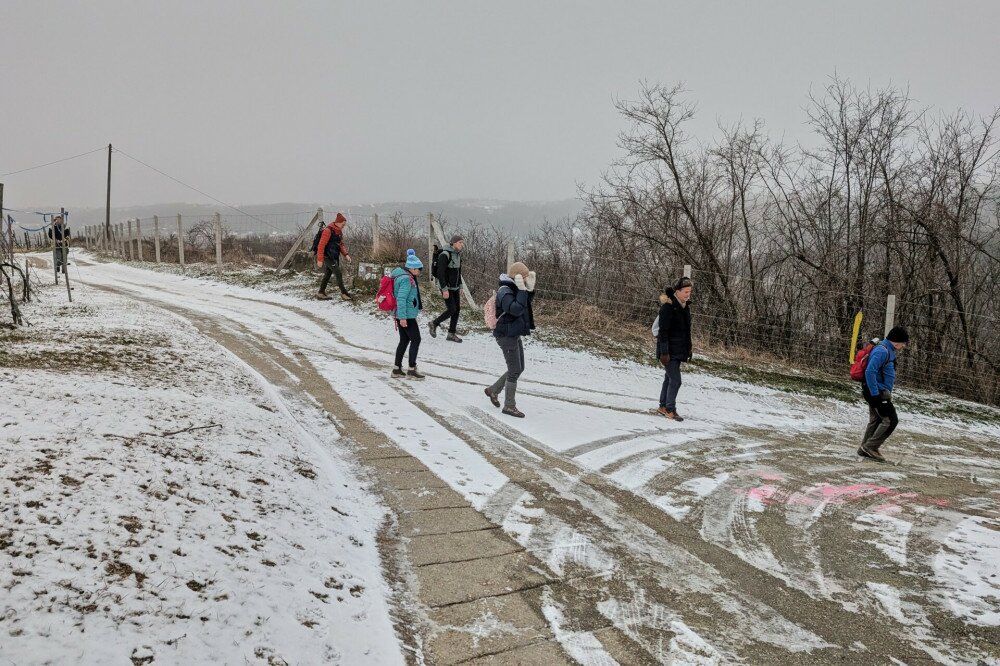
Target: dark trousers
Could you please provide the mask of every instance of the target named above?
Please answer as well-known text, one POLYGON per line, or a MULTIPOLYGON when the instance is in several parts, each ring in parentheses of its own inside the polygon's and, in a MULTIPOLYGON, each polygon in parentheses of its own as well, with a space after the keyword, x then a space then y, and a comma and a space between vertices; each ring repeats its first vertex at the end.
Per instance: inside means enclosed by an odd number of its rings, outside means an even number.
POLYGON ((869 422, 864 434, 861 447, 877 451, 898 426, 898 418, 897 413, 891 400, 884 402, 878 397, 871 396, 865 383, 863 390, 863 395, 869 407, 869 422))
POLYGON ((407 327, 398 326, 399 336, 400 340, 396 350, 395 359, 395 367, 401 367, 403 356, 409 346, 409 367, 415 369, 421 337, 418 323, 416 319, 406 319, 407 327))
POLYGON ((328 284, 332 275, 335 275, 338 286, 342 293, 348 293, 344 285, 342 274, 339 265, 339 261, 333 261, 326 257, 323 264, 324 270, 324 274, 320 284, 319 291, 324 294, 328 284))
POLYGON ((672 358, 665 368, 665 375, 661 389, 659 405, 671 411, 676 411, 676 398, 682 383, 681 372, 681 361, 672 358))
POLYGON ((501 390, 505 391, 504 407, 516 407, 516 393, 517 381, 525 366, 523 344, 521 336, 515 337, 504 337, 496 338, 498 344, 502 350, 507 367, 507 371, 490 388, 491 393, 498 396, 501 390))
POLYGON ((441 325, 444 321, 450 317, 449 330, 450 333, 456 333, 461 308, 460 299, 460 292, 456 290, 449 290, 449 296, 445 301, 447 310, 432 321, 435 328, 441 325))

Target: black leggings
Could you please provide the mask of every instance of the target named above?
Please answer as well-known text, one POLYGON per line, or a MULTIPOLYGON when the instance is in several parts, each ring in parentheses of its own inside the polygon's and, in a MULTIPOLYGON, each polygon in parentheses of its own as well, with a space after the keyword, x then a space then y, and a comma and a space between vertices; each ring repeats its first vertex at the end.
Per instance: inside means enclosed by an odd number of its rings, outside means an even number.
POLYGON ((440 326, 446 319, 450 319, 449 326, 449 333, 456 334, 461 307, 461 292, 456 290, 449 291, 449 297, 445 299, 446 311, 436 318, 433 322, 434 327, 440 326))
POLYGON ((396 350, 395 361, 395 367, 401 367, 402 361, 407 348, 409 345, 409 368, 415 368, 421 337, 418 323, 416 319, 406 319, 407 327, 398 326, 400 340, 396 350))

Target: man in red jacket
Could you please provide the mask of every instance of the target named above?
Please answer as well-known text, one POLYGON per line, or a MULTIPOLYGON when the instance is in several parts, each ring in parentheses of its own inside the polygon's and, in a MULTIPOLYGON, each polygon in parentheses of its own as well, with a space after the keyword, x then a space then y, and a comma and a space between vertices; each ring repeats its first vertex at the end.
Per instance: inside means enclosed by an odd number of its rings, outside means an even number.
POLYGON ((342 300, 349 301, 353 299, 345 287, 339 264, 339 260, 342 255, 348 263, 353 262, 343 241, 343 228, 347 225, 347 220, 342 213, 338 213, 334 221, 322 231, 317 248, 317 266, 324 269, 324 274, 319 287, 317 298, 328 301, 330 297, 326 293, 326 288, 332 275, 336 276, 337 284, 340 289, 342 300))

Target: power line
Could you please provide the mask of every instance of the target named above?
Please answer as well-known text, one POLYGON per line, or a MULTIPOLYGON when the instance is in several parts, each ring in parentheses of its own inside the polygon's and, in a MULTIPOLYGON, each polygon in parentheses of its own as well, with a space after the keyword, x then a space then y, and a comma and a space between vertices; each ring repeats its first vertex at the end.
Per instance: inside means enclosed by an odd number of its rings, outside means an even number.
POLYGON ((188 184, 173 176, 137 158, 132 156, 118 148, 113 148, 113 151, 120 154, 157 173, 217 203, 255 220, 277 231, 281 231, 279 228, 258 217, 246 212, 211 195, 193 186, 188 184))
POLYGON ((51 162, 1 174, 0 177, 3 177, 18 174, 37 169, 68 161, 81 157, 105 150, 107 148, 102 146, 102 147, 76 155, 56 160, 51 162))

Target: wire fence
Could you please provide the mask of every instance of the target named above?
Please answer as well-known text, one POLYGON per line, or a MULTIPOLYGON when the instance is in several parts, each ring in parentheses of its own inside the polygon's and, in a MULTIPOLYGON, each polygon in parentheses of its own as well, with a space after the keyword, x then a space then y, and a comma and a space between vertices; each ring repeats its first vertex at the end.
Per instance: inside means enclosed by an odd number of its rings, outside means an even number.
MULTIPOLYGON (((696 348, 750 360, 822 371, 845 379, 849 368, 855 314, 864 315, 858 345, 885 332, 886 294, 847 294, 802 281, 713 272, 693 265, 688 268, 696 286, 691 304, 696 348)), ((512 256, 539 272, 538 309, 542 316, 558 313, 583 330, 601 325, 603 333, 616 326, 634 333, 648 328, 658 313, 660 292, 684 273, 685 267, 661 258, 653 250, 596 244, 569 225, 548 225, 529 238, 517 238, 505 230, 469 223, 460 230, 466 241, 462 272, 477 304, 491 293, 512 256)), ((111 253, 126 260, 172 263, 215 263, 220 271, 247 264, 303 270, 316 267, 311 248, 319 218, 330 219, 323 211, 299 211, 290 213, 261 215, 158 216, 112 224, 110 238, 103 226, 85 228, 82 241, 92 249, 111 253)), ((900 383, 990 404, 1000 404, 1000 312, 982 310, 959 313, 937 294, 923 300, 899 300, 892 321, 909 327, 912 344, 897 360, 900 383)), ((344 233, 344 244, 357 261, 374 265, 377 272, 404 259, 407 248, 414 248, 430 270, 432 246, 442 244, 426 217, 397 215, 351 215, 344 233)))

